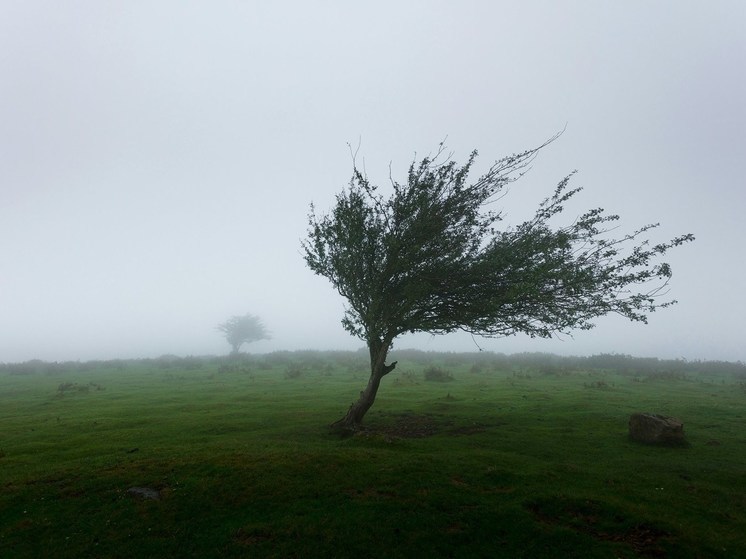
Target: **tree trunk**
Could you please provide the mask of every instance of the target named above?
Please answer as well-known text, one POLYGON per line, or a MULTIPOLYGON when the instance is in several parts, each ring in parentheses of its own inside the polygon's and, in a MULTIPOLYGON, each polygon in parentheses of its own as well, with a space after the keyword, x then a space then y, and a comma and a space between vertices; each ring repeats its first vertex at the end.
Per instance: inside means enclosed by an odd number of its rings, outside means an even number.
POLYGON ((363 418, 374 402, 380 385, 381 379, 395 368, 397 361, 386 366, 385 361, 392 341, 375 339, 368 342, 369 347, 371 367, 371 372, 367 386, 360 394, 359 400, 351 405, 345 416, 331 425, 333 431, 346 432, 354 432, 360 428, 363 418))

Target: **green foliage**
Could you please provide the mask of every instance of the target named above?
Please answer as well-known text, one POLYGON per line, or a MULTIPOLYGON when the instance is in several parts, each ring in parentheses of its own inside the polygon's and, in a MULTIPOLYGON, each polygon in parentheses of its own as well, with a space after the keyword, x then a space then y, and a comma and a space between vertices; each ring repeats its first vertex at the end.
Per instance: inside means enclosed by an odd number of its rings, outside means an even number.
POLYGON ((238 353, 243 344, 270 338, 269 334, 259 317, 249 314, 241 316, 233 316, 225 322, 218 325, 217 329, 224 334, 227 342, 231 345, 233 353, 238 353))
POLYGON ((669 265, 656 260, 670 249, 694 239, 687 234, 653 246, 642 236, 657 225, 648 225, 615 239, 608 234, 618 216, 605 214, 602 208, 593 209, 571 220, 569 225, 557 226, 552 223, 580 188, 568 189, 570 176, 560 182, 553 195, 542 202, 533 218, 517 226, 500 228, 501 214, 488 208, 501 197, 506 186, 521 176, 535 155, 554 138, 538 148, 500 159, 475 181, 468 183, 468 176, 477 154, 475 150, 463 166, 442 158, 443 145, 436 155, 411 164, 405 185, 392 181, 393 192, 386 198, 356 166, 349 187, 336 197, 336 204, 328 215, 317 216, 312 205, 307 239, 303 244, 307 265, 317 274, 326 277, 348 302, 342 325, 351 333, 368 342, 380 339, 386 346, 398 335, 409 332, 444 333, 461 330, 485 336, 502 336, 520 333, 547 338, 554 333, 593 327, 593 319, 614 312, 634 321, 645 322, 649 313, 675 302, 656 300, 664 290, 672 273, 669 265))

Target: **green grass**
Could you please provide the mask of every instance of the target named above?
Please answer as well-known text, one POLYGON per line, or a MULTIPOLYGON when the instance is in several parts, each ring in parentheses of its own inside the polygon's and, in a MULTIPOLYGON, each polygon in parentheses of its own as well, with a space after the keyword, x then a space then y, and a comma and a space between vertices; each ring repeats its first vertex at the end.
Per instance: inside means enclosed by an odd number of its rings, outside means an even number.
POLYGON ((3 372, 0 383, 0 557, 352 557, 692 557, 746 557, 746 393, 743 376, 731 372, 672 374, 645 370, 534 366, 475 356, 429 355, 419 360, 404 352, 397 369, 384 380, 378 400, 366 419, 369 431, 342 440, 328 433, 327 424, 341 416, 366 382, 365 365, 357 353, 305 353, 250 358, 239 364, 221 360, 82 364, 3 372), (674 415, 684 421, 688 448, 647 447, 627 440, 627 418, 638 410, 674 415), (160 500, 142 500, 126 493, 133 486, 159 490, 160 500), (448 382, 426 382, 423 372, 434 366, 453 376, 448 382))

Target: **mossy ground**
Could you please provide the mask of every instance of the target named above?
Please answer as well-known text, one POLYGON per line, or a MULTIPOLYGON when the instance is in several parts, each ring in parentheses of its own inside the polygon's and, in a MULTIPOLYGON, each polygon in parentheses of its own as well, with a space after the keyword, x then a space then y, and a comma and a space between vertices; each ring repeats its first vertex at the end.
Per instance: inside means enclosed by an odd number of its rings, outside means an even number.
POLYGON ((366 381, 365 362, 356 353, 300 353, 247 358, 243 361, 160 361, 56 367, 0 376, 0 557, 438 557, 746 557, 746 394, 743 377, 726 372, 674 374, 612 370, 526 366, 468 356, 429 355, 423 360, 401 358, 398 368, 386 378, 363 432, 345 439, 330 434, 326 426, 342 415, 366 381), (690 444, 687 448, 660 448, 636 444, 627 439, 627 419, 634 411, 648 411, 680 417, 690 444), (454 377, 448 382, 425 382, 423 370, 436 365, 454 377), (160 500, 144 500, 126 493, 131 486, 157 489, 160 500))

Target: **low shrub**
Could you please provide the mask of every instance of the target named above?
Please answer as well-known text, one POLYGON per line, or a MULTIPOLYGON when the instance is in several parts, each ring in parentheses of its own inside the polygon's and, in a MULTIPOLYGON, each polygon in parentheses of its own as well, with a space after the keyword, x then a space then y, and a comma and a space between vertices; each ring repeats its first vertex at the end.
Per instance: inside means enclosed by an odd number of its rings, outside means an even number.
POLYGON ((104 390, 104 387, 98 383, 90 382, 86 385, 82 385, 77 383, 67 382, 59 384, 57 391, 59 396, 63 396, 65 393, 69 392, 88 393, 92 389, 99 391, 104 390))
POLYGON ((589 383, 584 383, 584 387, 593 389, 608 390, 612 388, 607 382, 603 380, 598 380, 600 381, 596 381, 589 383))
POLYGON ((296 364, 289 364, 286 369, 284 375, 286 379, 293 379, 301 377, 305 373, 302 367, 296 364))
POLYGON ((424 377, 426 381, 441 382, 448 382, 454 380, 451 373, 437 367, 432 366, 424 370, 424 377))

